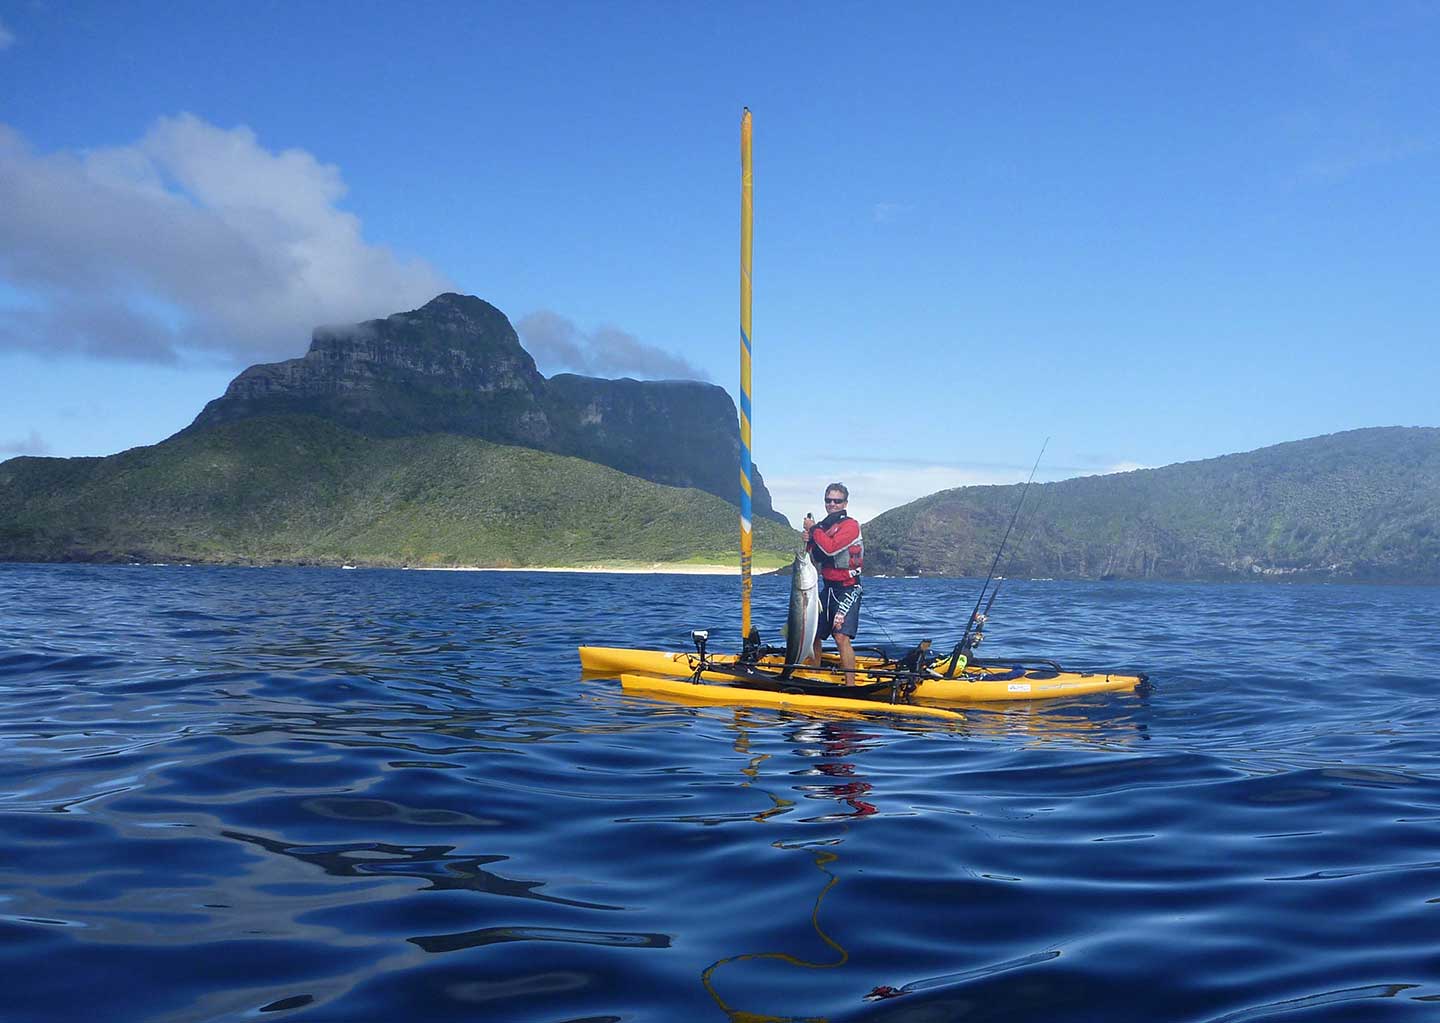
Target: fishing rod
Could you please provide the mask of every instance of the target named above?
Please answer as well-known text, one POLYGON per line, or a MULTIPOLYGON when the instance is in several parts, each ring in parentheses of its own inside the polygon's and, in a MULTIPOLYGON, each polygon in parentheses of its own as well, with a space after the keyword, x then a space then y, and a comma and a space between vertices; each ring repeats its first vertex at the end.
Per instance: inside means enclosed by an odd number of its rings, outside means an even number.
POLYGON ((1030 518, 1021 531, 1022 535, 1015 543, 1014 548, 1009 549, 1009 558, 1005 559, 1005 569, 995 578, 995 588, 991 592, 991 596, 985 603, 985 609, 981 613, 981 618, 989 618, 989 609, 995 606, 995 598, 1005 580, 1009 578, 1009 570, 1015 562, 1015 557, 1025 545, 1025 541, 1035 534, 1035 530, 1040 529, 1040 507, 1045 501, 1045 487, 1040 487, 1040 494, 1030 512, 1030 518))
POLYGON ((1037 503, 1032 509, 1031 516, 1023 536, 1012 549, 1005 568, 997 579, 984 608, 980 616, 973 640, 969 643, 971 648, 980 644, 984 624, 988 619, 1003 582, 1010 577, 1011 570, 1019 551, 1039 526, 1039 509, 1046 493, 1042 488, 1037 503))
POLYGON ((1016 521, 1050 438, 1047 437, 1036 460, 1018 501, 979 595, 977 601, 960 640, 952 652, 949 665, 945 673, 945 678, 953 678, 958 670, 960 657, 966 648, 990 584, 1016 521))

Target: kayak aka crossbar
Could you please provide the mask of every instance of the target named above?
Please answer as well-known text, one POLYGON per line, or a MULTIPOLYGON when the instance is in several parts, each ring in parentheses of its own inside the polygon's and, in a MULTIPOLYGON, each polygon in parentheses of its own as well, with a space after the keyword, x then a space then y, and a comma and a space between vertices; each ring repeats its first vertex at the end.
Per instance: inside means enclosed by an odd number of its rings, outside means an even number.
MULTIPOLYGON (((886 702, 895 702, 896 683, 889 681, 840 686, 835 683, 808 679, 792 675, 776 675, 743 666, 707 664, 696 670, 696 681, 702 672, 712 675, 718 674, 726 676, 731 681, 714 683, 735 687, 801 695, 836 696, 838 691, 848 698, 873 699, 882 694, 892 698, 886 702)), ((786 665, 782 667, 793 669, 805 665, 786 665)))

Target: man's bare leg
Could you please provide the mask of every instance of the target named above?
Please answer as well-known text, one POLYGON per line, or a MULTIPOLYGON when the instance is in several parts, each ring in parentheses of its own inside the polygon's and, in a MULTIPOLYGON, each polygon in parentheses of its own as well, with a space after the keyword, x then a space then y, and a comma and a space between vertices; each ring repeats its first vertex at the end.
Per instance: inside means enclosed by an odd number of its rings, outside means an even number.
POLYGON ((855 673, 856 661, 851 639, 843 633, 836 632, 833 637, 839 652, 841 664, 845 672, 847 686, 853 686, 855 682, 855 673))

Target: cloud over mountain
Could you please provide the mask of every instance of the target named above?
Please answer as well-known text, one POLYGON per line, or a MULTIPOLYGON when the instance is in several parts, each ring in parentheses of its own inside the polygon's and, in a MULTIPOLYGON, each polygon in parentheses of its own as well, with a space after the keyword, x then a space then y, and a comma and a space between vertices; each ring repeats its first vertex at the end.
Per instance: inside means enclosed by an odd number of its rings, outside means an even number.
POLYGON ((337 206, 347 190, 339 170, 303 150, 270 151, 247 126, 225 130, 191 114, 159 119, 142 138, 130 145, 75 152, 37 153, 15 130, 0 124, 0 275, 15 300, 0 308, 0 347, 52 354, 76 353, 114 359, 170 362, 191 351, 245 362, 294 354, 315 324, 362 320, 417 306, 450 286, 444 276, 423 261, 403 259, 386 247, 365 241, 359 218, 337 206))
POLYGON ((0 438, 0 456, 19 455, 47 455, 51 453, 50 446, 35 429, 31 429, 26 437, 0 438))
POLYGON ((634 335, 612 326, 603 326, 591 331, 583 331, 572 321, 550 310, 541 310, 522 317, 516 324, 516 329, 526 349, 547 372, 566 370, 597 376, 629 376, 657 379, 709 380, 708 374, 681 356, 641 341, 634 335))

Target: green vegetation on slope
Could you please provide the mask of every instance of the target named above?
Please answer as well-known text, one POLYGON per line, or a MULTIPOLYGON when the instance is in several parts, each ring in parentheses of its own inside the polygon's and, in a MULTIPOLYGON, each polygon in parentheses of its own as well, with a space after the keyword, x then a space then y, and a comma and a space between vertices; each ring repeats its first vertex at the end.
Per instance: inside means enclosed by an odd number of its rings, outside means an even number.
MULTIPOLYGON (((1100 578, 1318 578, 1440 582, 1440 428, 1377 428, 1336 434, 1198 462, 1034 486, 1011 542, 1019 541, 1013 575, 1100 578)), ((891 511, 866 524, 867 567, 881 573, 985 575, 1019 496, 1020 487, 967 487, 938 493, 891 511)))
MULTIPOLYGON (((738 563, 738 520, 734 506, 702 491, 658 485, 583 460, 451 435, 372 439, 312 416, 276 416, 228 423, 104 458, 16 458, 0 465, 0 560, 114 560, 508 566, 675 562, 738 563)), ((772 567, 787 562, 798 536, 774 521, 755 521, 757 566, 772 567)))

